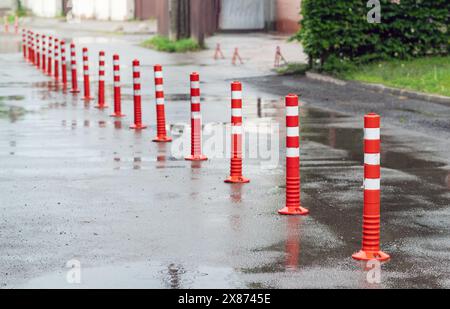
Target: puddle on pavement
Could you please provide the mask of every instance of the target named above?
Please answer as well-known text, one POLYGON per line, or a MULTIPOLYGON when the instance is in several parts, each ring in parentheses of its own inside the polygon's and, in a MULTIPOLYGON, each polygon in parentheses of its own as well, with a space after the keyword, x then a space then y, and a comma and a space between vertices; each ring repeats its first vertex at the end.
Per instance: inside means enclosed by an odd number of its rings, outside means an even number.
POLYGON ((16 121, 22 116, 26 113, 26 110, 20 106, 10 105, 6 104, 9 102, 16 102, 24 100, 24 96, 0 96, 0 118, 9 118, 11 122, 15 122, 16 121))
POLYGON ((117 266, 111 266, 92 268, 81 268, 81 284, 69 284, 67 279, 69 268, 65 269, 61 269, 56 272, 32 279, 19 288, 39 288, 80 289, 103 288, 109 289, 128 288, 132 287, 145 289, 152 288, 184 289, 195 288, 244 288, 245 286, 239 280, 235 272, 232 268, 222 267, 200 266, 191 266, 191 267, 176 263, 163 264, 165 263, 144 262, 117 266))
POLYGON ((14 36, 4 36, 0 35, 2 39, 2 41, 0 45, 0 54, 7 54, 20 53, 21 51, 21 42, 14 36))

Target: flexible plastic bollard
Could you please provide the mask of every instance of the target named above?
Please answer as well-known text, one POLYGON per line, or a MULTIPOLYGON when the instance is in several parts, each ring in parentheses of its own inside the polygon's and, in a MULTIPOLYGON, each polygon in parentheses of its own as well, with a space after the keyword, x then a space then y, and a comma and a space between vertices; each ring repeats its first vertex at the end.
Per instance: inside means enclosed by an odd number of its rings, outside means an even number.
POLYGON ((40 56, 41 56, 40 47, 41 49, 40 39, 40 35, 38 34, 36 34, 36 59, 35 64, 38 69, 40 69, 41 65, 40 56))
POLYGON ((200 96, 200 78, 198 73, 195 72, 190 75, 191 91, 190 95, 191 97, 191 155, 185 158, 186 160, 193 161, 206 161, 207 157, 202 154, 202 122, 200 96))
POLYGON ((141 105, 142 101, 141 96, 141 82, 140 67, 140 63, 138 60, 134 60, 133 63, 133 79, 134 101, 134 124, 129 128, 136 130, 142 130, 148 127, 142 124, 142 109, 141 105))
POLYGON ((70 47, 71 51, 71 82, 72 84, 70 92, 74 94, 76 94, 80 92, 80 91, 78 88, 78 82, 77 65, 76 52, 76 48, 74 43, 71 43, 70 47))
POLYGON ((26 29, 22 29, 22 50, 24 59, 27 60, 27 40, 26 29))
POLYGON ((163 74, 161 65, 155 65, 154 68, 155 95, 156 104, 157 126, 157 137, 152 140, 155 142, 170 142, 173 140, 167 134, 166 124, 165 107, 165 102, 163 82, 163 74))
POLYGON ((42 58, 41 63, 42 61, 41 68, 41 69, 44 73, 44 75, 47 71, 47 51, 46 46, 47 42, 46 37, 47 39, 46 35, 42 35, 42 58))
POLYGON ((238 48, 235 48, 234 53, 232 59, 232 64, 236 66, 238 59, 241 65, 242 64, 244 63, 239 53, 239 52, 238 48))
POLYGON ((390 259, 390 256, 380 250, 380 180, 381 176, 380 159, 380 151, 381 147, 380 136, 380 127, 381 121, 379 115, 372 113, 365 116, 364 135, 364 196, 363 219, 363 229, 362 250, 352 256, 356 260, 367 261, 371 260, 386 261, 390 259))
POLYGON ((115 54, 117 55, 113 55, 113 65, 114 87, 114 114, 110 116, 112 117, 119 118, 126 116, 122 114, 121 107, 121 86, 120 65, 120 60, 119 55, 115 54))
POLYGON ((67 80, 68 82, 67 75, 67 67, 66 48, 66 44, 64 40, 63 39, 60 43, 61 57, 61 67, 62 79, 63 87, 66 88, 67 88, 67 80))
POLYGON ((282 60, 284 64, 287 64, 287 62, 283 55, 282 55, 280 46, 277 46, 276 49, 275 59, 274 66, 276 68, 281 66, 281 62, 282 60))
POLYGON ((48 38, 48 42, 47 61, 47 74, 48 76, 52 76, 53 66, 53 40, 54 40, 52 36, 49 36, 48 38))
POLYGON ((8 16, 4 16, 4 29, 5 33, 9 33, 9 25, 8 16))
POLYGON ((30 29, 27 33, 27 43, 28 57, 28 61, 31 65, 32 61, 32 55, 31 38, 31 31, 30 29))
POLYGON ((98 105, 95 107, 99 109, 104 109, 108 107, 105 102, 105 52, 100 50, 99 55, 99 70, 98 97, 98 105))
POLYGON ((83 66, 84 86, 84 99, 85 101, 89 101, 93 99, 91 96, 90 87, 90 80, 89 61, 88 48, 83 48, 83 66))
POLYGON ((14 21, 14 26, 16 36, 18 33, 19 35, 19 20, 17 15, 16 14, 14 21))
POLYGON ((34 42, 34 32, 30 32, 30 42, 31 58, 31 64, 34 65, 35 65, 36 58, 34 42))
POLYGON ((59 82, 59 47, 60 47, 58 38, 55 38, 54 41, 54 77, 55 81, 59 82))
POLYGON ((225 59, 225 57, 221 49, 221 47, 220 43, 217 43, 215 52, 214 57, 215 61, 216 60, 220 59, 218 58, 225 59))
POLYGON ((285 99, 286 107, 286 207, 278 211, 280 215, 307 215, 310 211, 301 206, 301 189, 300 166, 300 149, 299 126, 299 100, 297 95, 293 94, 289 94, 285 99))
POLYGON ((250 180, 242 176, 242 138, 243 134, 242 115, 242 83, 236 81, 231 84, 231 154, 231 168, 230 177, 224 181, 227 183, 249 183, 250 180))

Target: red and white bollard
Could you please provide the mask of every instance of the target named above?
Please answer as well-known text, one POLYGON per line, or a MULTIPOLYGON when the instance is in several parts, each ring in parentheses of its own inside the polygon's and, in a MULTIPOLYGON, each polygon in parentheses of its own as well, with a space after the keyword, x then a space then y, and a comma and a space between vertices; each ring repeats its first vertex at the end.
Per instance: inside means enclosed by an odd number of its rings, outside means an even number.
POLYGON ((185 158, 186 160, 193 161, 206 161, 207 157, 202 154, 202 122, 200 98, 200 79, 199 74, 194 72, 190 75, 191 89, 191 94, 190 92, 191 100, 191 155, 185 158))
POLYGON ((26 29, 22 29, 22 50, 24 59, 27 60, 27 38, 26 29))
POLYGON ((5 33, 9 33, 9 25, 8 16, 4 16, 4 31, 5 33))
POLYGON ((14 20, 14 24, 15 34, 17 35, 19 32, 19 19, 17 15, 16 15, 14 20))
POLYGON ((61 67, 62 79, 63 87, 66 88, 67 88, 67 67, 66 48, 66 44, 64 40, 63 39, 60 43, 61 57, 61 67))
POLYGON ((98 105, 95 107, 99 109, 104 109, 108 107, 105 102, 105 52, 100 50, 99 55, 99 76, 98 101, 98 105))
POLYGON ((83 62, 84 90, 84 101, 88 101, 92 100, 90 89, 90 80, 89 61, 88 48, 83 48, 83 62))
POLYGON ((52 47, 53 43, 53 37, 51 36, 49 36, 48 41, 48 45, 47 62, 47 74, 48 76, 52 76, 52 71, 53 61, 52 59, 53 51, 52 47))
POLYGON ((36 56, 35 54, 34 37, 34 32, 30 32, 30 42, 31 58, 31 64, 34 65, 35 65, 35 59, 36 61, 35 56, 36 56))
POLYGON ((47 59, 47 53, 46 46, 47 42, 46 39, 46 35, 42 35, 42 63, 41 68, 44 73, 46 73, 47 67, 46 69, 47 63, 46 65, 47 59))
POLYGON ((227 183, 248 183, 251 181, 244 177, 242 173, 242 141, 243 131, 242 118, 243 120, 242 111, 242 83, 236 81, 231 84, 231 154, 231 168, 230 177, 224 181, 227 183))
POLYGON ((152 141, 157 142, 171 142, 173 139, 167 136, 166 124, 165 109, 165 103, 163 83, 163 74, 161 65, 154 65, 155 91, 156 103, 157 125, 157 137, 152 141))
POLYGON ((60 47, 58 38, 55 38, 54 41, 54 77, 55 81, 59 82, 59 47, 60 47))
POLYGON ((113 65, 114 87, 114 114, 110 116, 112 117, 119 118, 126 116, 122 114, 121 107, 121 86, 120 65, 120 60, 119 55, 113 55, 113 65))
POLYGON ((217 43, 215 52, 214 57, 215 61, 216 60, 220 59, 218 58, 225 59, 225 57, 221 49, 221 47, 220 43, 217 43))
POLYGON ((281 62, 282 60, 284 64, 287 64, 287 62, 283 55, 282 55, 280 46, 277 46, 276 49, 275 59, 274 66, 276 68, 281 66, 281 62))
POLYGON ((236 66, 238 59, 241 65, 242 64, 244 63, 239 53, 239 52, 238 48, 235 48, 232 59, 232 64, 236 66))
POLYGON ((31 65, 32 61, 32 56, 31 39, 31 32, 29 29, 27 32, 27 47, 28 53, 27 51, 28 57, 28 61, 31 65))
POLYGON ((78 80, 77 67, 76 50, 74 42, 73 44, 72 42, 70 46, 71 52, 71 78, 72 86, 70 92, 75 94, 80 92, 80 90, 78 88, 78 80))
POLYGON ((356 260, 367 261, 371 260, 386 261, 390 259, 390 256, 380 250, 380 180, 381 176, 380 159, 381 142, 380 141, 380 127, 381 121, 379 115, 372 113, 365 116, 364 143, 364 198, 363 221, 363 229, 362 250, 352 256, 356 260))
POLYGON ((140 130, 147 128, 146 126, 142 124, 142 110, 141 85, 140 63, 138 60, 134 60, 133 63, 133 80, 134 102, 134 123, 135 124, 130 127, 131 129, 140 130))
POLYGON ((36 34, 36 59, 35 64, 38 69, 40 69, 41 63, 40 59, 41 55, 40 51, 41 47, 40 42, 40 35, 38 34, 36 34))
POLYGON ((278 211, 280 215, 306 215, 310 212, 301 206, 301 189, 300 166, 300 149, 299 126, 299 100, 297 95, 293 94, 289 94, 285 99, 286 103, 286 177, 286 207, 278 211))

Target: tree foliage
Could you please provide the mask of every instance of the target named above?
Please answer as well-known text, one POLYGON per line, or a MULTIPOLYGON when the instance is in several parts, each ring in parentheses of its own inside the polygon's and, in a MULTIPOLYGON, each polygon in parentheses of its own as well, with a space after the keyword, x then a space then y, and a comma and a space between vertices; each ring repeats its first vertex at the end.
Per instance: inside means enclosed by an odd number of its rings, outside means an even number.
POLYGON ((368 6, 368 0, 303 0, 301 13, 303 17, 301 21, 301 29, 297 34, 295 38, 303 43, 303 47, 310 59, 310 65, 324 69, 345 68, 346 65, 353 65, 377 60, 395 58, 402 59, 427 55, 445 54, 449 52, 449 32, 450 0, 402 0, 395 3, 391 0, 380 0, 381 16, 380 23, 368 23, 368 14, 373 8, 368 6))

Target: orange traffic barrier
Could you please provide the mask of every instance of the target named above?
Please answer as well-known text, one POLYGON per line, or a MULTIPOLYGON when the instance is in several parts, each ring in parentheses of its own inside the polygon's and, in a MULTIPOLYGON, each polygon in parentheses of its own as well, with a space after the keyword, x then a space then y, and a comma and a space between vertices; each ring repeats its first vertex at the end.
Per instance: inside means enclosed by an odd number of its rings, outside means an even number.
POLYGON ((214 56, 214 59, 217 60, 220 58, 223 59, 225 59, 225 57, 221 49, 221 47, 220 43, 217 43, 214 56))
POLYGON ((239 52, 238 48, 235 48, 234 53, 232 59, 232 64, 235 65, 236 65, 238 60, 240 61, 240 64, 243 64, 243 61, 239 53, 239 52))
POLYGON ((186 160, 193 161, 206 161, 207 157, 202 154, 202 123, 201 108, 200 85, 200 79, 199 74, 194 72, 190 76, 191 92, 190 90, 191 98, 191 155, 185 158, 186 160))
POLYGON ((291 94, 286 97, 286 137, 286 207, 278 211, 280 215, 306 215, 310 212, 301 206, 301 192, 300 188, 301 184, 300 177, 300 149, 299 126, 299 100, 297 95, 291 94))
POLYGON ((380 151, 381 147, 380 136, 380 127, 381 121, 379 115, 373 113, 365 115, 364 136, 364 196, 363 219, 363 229, 362 250, 354 254, 353 258, 357 260, 367 261, 372 260, 386 261, 390 259, 390 256, 380 250, 380 179, 381 175, 380 160, 380 151))
POLYGON ((242 118, 242 83, 236 81, 231 84, 231 132, 232 136, 231 139, 231 160, 230 177, 224 181, 227 183, 248 183, 251 181, 244 177, 242 173, 242 137, 243 133, 242 118))
POLYGON ((156 101, 157 128, 157 137, 152 140, 155 142, 170 142, 173 140, 167 134, 166 124, 165 107, 165 101, 163 83, 164 82, 163 78, 162 65, 155 65, 154 68, 155 95, 156 101))

